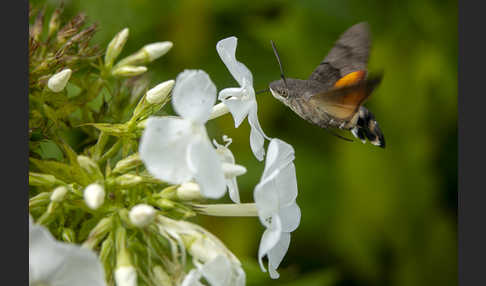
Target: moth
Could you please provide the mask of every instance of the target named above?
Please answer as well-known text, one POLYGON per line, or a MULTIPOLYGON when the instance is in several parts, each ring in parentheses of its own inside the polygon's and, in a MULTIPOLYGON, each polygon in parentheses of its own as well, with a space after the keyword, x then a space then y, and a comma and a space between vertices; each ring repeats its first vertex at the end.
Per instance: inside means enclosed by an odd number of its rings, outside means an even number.
MULTIPOLYGON (((364 143, 368 140, 373 145, 385 148, 385 140, 383 134, 375 117, 363 104, 381 81, 382 74, 367 77, 367 67, 370 45, 370 34, 368 24, 363 22, 352 26, 341 35, 328 54, 312 73, 307 80, 285 78, 281 62, 273 41, 271 43, 279 65, 282 79, 270 83, 269 88, 273 96, 287 106, 302 118, 310 122, 328 130, 335 128, 349 130, 353 135, 364 143)), ((344 140, 353 141, 335 133, 330 132, 344 140)))

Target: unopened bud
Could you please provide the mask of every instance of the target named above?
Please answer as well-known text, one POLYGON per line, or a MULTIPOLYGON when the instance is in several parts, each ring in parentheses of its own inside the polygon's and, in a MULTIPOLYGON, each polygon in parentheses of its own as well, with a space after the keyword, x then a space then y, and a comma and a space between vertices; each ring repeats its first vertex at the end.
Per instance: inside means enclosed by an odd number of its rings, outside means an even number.
POLYGON ((144 66, 122 66, 113 70, 112 73, 113 76, 126 77, 131 77, 139 75, 146 72, 148 69, 144 66))
POLYGON ((166 42, 159 42, 153 43, 146 45, 141 49, 148 53, 149 58, 149 61, 153 61, 167 53, 172 47, 173 43, 169 41, 164 41, 166 42))
POLYGON ((129 28, 125 28, 117 34, 111 41, 108 45, 105 56, 105 66, 107 67, 111 67, 116 58, 118 57, 122 50, 126 42, 129 35, 129 28))
POLYGON ((209 119, 210 120, 221 116, 229 112, 229 110, 227 106, 222 102, 213 106, 209 119))
POLYGON ((143 162, 142 162, 138 153, 135 153, 117 162, 112 172, 115 173, 123 173, 128 171, 141 165, 142 165, 143 162))
POLYGON ((90 208, 94 210, 98 209, 103 203, 104 201, 105 193, 104 189, 100 184, 94 183, 95 184, 91 184, 85 188, 84 193, 84 199, 89 208, 90 208))
POLYGON ((159 84, 147 91, 146 95, 146 99, 148 103, 154 104, 158 104, 165 100, 168 96, 174 85, 175 81, 173 80, 169 80, 159 84))
POLYGON ((136 286, 137 284, 137 275, 136 271, 134 267, 130 265, 131 266, 123 266, 116 268, 115 272, 115 276, 116 286, 136 286))
POLYGON ((50 200, 54 202, 61 202, 64 198, 67 193, 68 190, 67 189, 65 186, 60 186, 56 188, 55 188, 52 193, 50 197, 50 200))
POLYGON ((132 187, 137 185, 143 181, 143 177, 132 174, 124 174, 115 178, 115 184, 117 184, 117 185, 125 188, 132 187))
POLYGON ((97 164, 91 159, 89 157, 82 155, 77 156, 77 161, 80 166, 89 176, 93 181, 101 180, 103 179, 103 175, 97 164))
POLYGON ((177 188, 176 193, 177 198, 181 200, 191 201, 192 200, 199 200, 203 198, 202 194, 201 196, 200 188, 198 184, 193 182, 187 182, 182 184, 177 188))
POLYGON ((63 70, 58 73, 57 73, 50 77, 48 81, 47 86, 50 90, 54 92, 58 92, 62 91, 65 87, 72 73, 71 69, 68 68, 63 70))
POLYGON ((75 242, 75 237, 76 237, 75 233, 72 229, 68 228, 64 228, 62 232, 62 238, 63 240, 68 242, 73 243, 75 242))
POLYGON ((61 8, 57 8, 53 13, 51 16, 49 23, 48 30, 48 37, 51 37, 59 28, 60 24, 60 20, 61 8))
POLYGON ((32 172, 29 172, 29 185, 33 186, 52 187, 59 184, 62 184, 63 182, 59 180, 54 176, 49 174, 45 174, 32 172))
POLYGON ((135 206, 130 210, 129 216, 131 223, 136 226, 141 228, 146 226, 150 224, 154 219, 156 212, 156 211, 152 206, 145 204, 139 204, 135 206))
POLYGON ((135 53, 119 61, 116 65, 118 67, 128 65, 135 65, 146 64, 153 61, 167 53, 173 46, 172 42, 166 41, 164 42, 159 42, 148 44, 143 47, 135 53))
POLYGON ((222 162, 222 166, 225 177, 226 178, 228 179, 245 174, 247 170, 246 169, 245 167, 240 165, 222 162))

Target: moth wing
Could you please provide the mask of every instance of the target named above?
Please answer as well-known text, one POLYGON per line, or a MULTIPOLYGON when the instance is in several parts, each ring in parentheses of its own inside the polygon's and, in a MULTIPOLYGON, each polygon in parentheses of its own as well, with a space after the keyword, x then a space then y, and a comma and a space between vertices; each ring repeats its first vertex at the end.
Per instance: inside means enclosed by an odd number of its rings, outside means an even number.
POLYGON ((371 42, 369 27, 365 21, 352 26, 342 34, 328 54, 315 70, 314 70, 309 79, 318 81, 328 86, 332 86, 342 77, 349 73, 360 70, 366 70, 371 42))
POLYGON ((354 84, 332 89, 331 90, 315 94, 309 98, 309 103, 319 109, 322 109, 331 116, 338 119, 347 121, 351 119, 365 101, 371 94, 374 89, 381 82, 382 74, 370 77, 367 79, 354 84))

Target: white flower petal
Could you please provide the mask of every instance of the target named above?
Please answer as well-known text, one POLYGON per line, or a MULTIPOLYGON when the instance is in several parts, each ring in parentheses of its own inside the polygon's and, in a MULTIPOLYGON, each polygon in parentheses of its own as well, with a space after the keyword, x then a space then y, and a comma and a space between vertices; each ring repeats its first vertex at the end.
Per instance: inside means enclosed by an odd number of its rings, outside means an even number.
POLYGON ((258 257, 261 269, 265 272, 266 271, 262 261, 263 257, 263 256, 267 255, 270 250, 277 244, 280 239, 282 232, 281 234, 280 222, 277 216, 276 219, 272 219, 272 223, 276 224, 275 225, 274 229, 266 229, 263 234, 260 242, 258 254, 258 257))
POLYGON ((268 253, 267 257, 268 255, 269 272, 272 279, 275 279, 279 278, 279 274, 276 270, 280 264, 288 250, 290 243, 290 233, 284 233, 286 232, 282 233, 278 242, 268 253))
POLYGON ((148 171, 155 177, 166 182, 173 184, 180 184, 189 181, 192 177, 192 173, 187 166, 186 159, 187 149, 194 136, 192 130, 192 124, 190 121, 178 118, 166 117, 150 117, 147 122, 146 127, 142 136, 139 149, 140 157, 144 163, 148 171))
POLYGON ((240 203, 239 189, 238 188, 236 177, 231 178, 233 179, 226 179, 226 183, 228 188, 229 195, 231 200, 236 203, 240 203))
POLYGON ((253 152, 255 156, 259 161, 263 160, 265 154, 264 143, 265 138, 268 138, 264 133, 262 129, 258 120, 257 113, 257 105, 255 104, 251 109, 249 113, 248 120, 251 127, 250 136, 250 145, 253 152))
POLYGON ((222 60, 232 75, 239 84, 243 87, 247 85, 253 86, 252 74, 246 66, 240 62, 236 60, 235 53, 236 53, 237 39, 236 37, 230 37, 219 41, 216 46, 217 51, 222 60))
POLYGON ((189 168, 193 173, 196 181, 200 186, 202 195, 208 198, 219 198, 223 196, 226 190, 226 184, 222 167, 222 163, 217 153, 208 140, 199 139, 201 140, 195 140, 189 147, 187 155, 187 161, 189 168))
POLYGON ((219 99, 224 103, 229 110, 233 117, 235 122, 235 128, 239 127, 239 126, 243 121, 248 114, 250 110, 256 103, 255 99, 246 98, 242 98, 242 88, 227 88, 222 90, 219 95, 219 99))
POLYGON ((216 87, 207 73, 201 70, 186 70, 177 76, 176 83, 173 91, 172 100, 174 110, 185 119, 190 119, 203 125, 208 119, 211 113, 212 108, 216 101, 216 87))
POLYGON ((295 230, 298 226, 300 222, 301 214, 301 213, 300 209, 296 203, 294 203, 290 205, 281 209, 280 208, 279 214, 278 214, 281 220, 282 224, 282 231, 285 232, 291 232, 295 230))
POLYGON ((295 165, 292 163, 283 168, 278 171, 278 175, 275 178, 275 187, 278 193, 278 198, 279 208, 282 208, 294 202, 298 194, 297 183, 295 168, 295 165))
POLYGON ((263 177, 268 176, 273 173, 274 170, 285 167, 288 164, 293 161, 295 157, 294 155, 294 151, 293 147, 289 144, 277 138, 273 138, 270 142, 268 146, 264 172, 263 177))
POLYGON ((29 279, 33 284, 40 283, 45 283, 48 285, 71 285, 75 286, 88 285, 105 285, 104 272, 102 267, 95 253, 89 250, 76 245, 59 242, 54 239, 47 229, 41 226, 33 224, 30 231, 29 238, 29 279))
POLYGON ((59 269, 65 258, 65 254, 55 243, 54 239, 47 229, 39 225, 33 224, 29 234, 29 263, 31 270, 28 274, 32 281, 48 281, 50 276, 59 269))
POLYGON ((181 285, 182 286, 205 286, 200 282, 199 281, 201 277, 201 273, 196 269, 192 269, 185 277, 181 285))
POLYGON ((275 187, 275 178, 278 174, 278 172, 274 172, 273 176, 266 178, 262 180, 255 186, 254 193, 254 200, 256 204, 260 218, 265 218, 273 214, 278 212, 279 202, 278 198, 279 196, 278 191, 275 187))
POLYGON ((231 274, 231 265, 228 259, 221 255, 204 264, 200 270, 204 276, 211 286, 221 286, 230 285, 231 274))

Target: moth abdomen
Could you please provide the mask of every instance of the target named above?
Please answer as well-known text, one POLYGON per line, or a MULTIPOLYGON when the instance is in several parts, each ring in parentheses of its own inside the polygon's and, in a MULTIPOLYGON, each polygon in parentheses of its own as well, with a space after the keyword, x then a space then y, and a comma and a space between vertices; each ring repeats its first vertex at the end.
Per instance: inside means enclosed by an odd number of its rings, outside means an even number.
POLYGON ((358 119, 355 127, 351 129, 353 135, 364 143, 367 138, 373 145, 385 148, 385 139, 383 134, 379 126, 379 125, 374 116, 367 108, 361 106, 358 115, 358 119))

